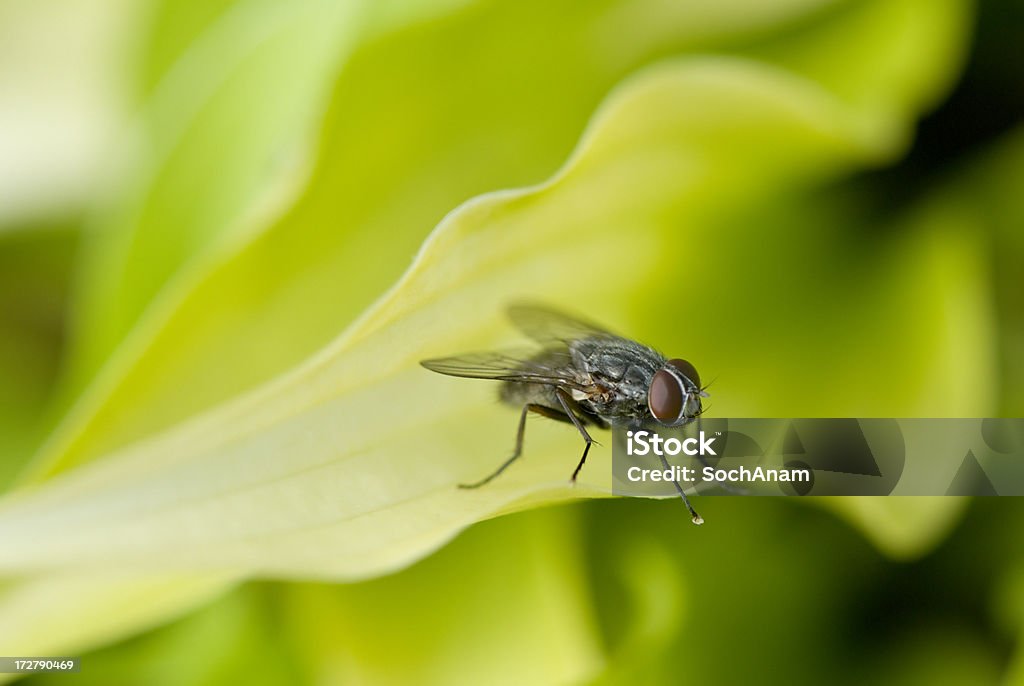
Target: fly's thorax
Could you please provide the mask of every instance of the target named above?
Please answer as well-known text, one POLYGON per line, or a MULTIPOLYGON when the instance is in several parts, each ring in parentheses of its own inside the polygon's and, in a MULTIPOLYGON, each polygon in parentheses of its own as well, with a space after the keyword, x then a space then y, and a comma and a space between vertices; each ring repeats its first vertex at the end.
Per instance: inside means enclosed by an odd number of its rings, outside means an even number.
POLYGON ((622 422, 645 421, 649 418, 647 408, 645 403, 631 394, 627 395, 620 394, 609 396, 599 396, 579 402, 581 406, 588 412, 596 415, 608 422, 615 424, 622 422))
POLYGON ((643 384, 649 381, 653 374, 665 364, 665 358, 651 348, 635 342, 619 338, 591 337, 572 342, 569 347, 574 365, 598 378, 612 382, 627 384, 643 384))
POLYGON ((663 357, 653 350, 636 342, 614 337, 592 337, 572 342, 570 349, 573 363, 588 379, 596 390, 586 399, 581 399, 581 404, 589 411, 611 420, 643 417, 646 413, 646 399, 647 391, 654 373, 666 363, 663 357))

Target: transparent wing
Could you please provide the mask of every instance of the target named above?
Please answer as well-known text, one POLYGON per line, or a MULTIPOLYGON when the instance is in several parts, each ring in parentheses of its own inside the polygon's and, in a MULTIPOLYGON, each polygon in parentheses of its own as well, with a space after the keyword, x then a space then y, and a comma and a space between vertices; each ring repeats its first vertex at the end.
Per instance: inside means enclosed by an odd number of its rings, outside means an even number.
POLYGON ((570 357, 567 350, 544 350, 524 353, 499 351, 472 353, 450 357, 425 360, 419 363, 425 368, 438 373, 460 377, 545 384, 582 389, 583 385, 570 366, 570 357))
POLYGON ((507 311, 510 319, 517 328, 531 338, 543 344, 564 343, 582 338, 593 337, 620 337, 590 322, 573 317, 541 305, 525 303, 511 305, 507 311))

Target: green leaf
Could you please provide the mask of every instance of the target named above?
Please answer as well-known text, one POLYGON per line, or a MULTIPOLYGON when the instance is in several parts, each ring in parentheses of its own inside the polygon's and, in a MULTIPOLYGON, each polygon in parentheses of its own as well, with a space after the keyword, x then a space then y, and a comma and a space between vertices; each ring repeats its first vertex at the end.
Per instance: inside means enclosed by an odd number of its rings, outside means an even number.
MULTIPOLYGON (((624 57, 597 40, 585 64, 546 61, 546 52, 494 83, 470 77, 443 91, 457 53, 440 51, 439 69, 404 76, 424 89, 389 87, 410 61, 371 62, 427 30, 381 41, 358 54, 367 66, 359 79, 340 83, 323 145, 325 160, 297 209, 251 243, 207 252, 163 291, 41 460, 41 475, 59 475, 0 503, 0 530, 36 525, 55 536, 16 540, 27 557, 0 561, 7 569, 77 565, 87 560, 163 570, 198 565, 264 574, 345 578, 379 574, 421 556, 479 517, 601 490, 608 455, 596 454, 575 494, 564 485, 578 441, 560 427, 530 426, 530 455, 488 493, 458 494, 451 485, 489 469, 511 439, 510 413, 494 406, 488 385, 432 377, 415 366, 418 357, 507 341, 499 310, 505 299, 533 293, 565 302, 602 303, 600 317, 623 331, 688 347, 695 343, 688 320, 671 327, 636 303, 656 302, 679 272, 667 255, 703 233, 726 208, 755 207, 776 192, 810 185, 891 156, 906 135, 908 120, 941 86, 926 33, 913 13, 884 25, 891 58, 910 61, 926 88, 887 96, 885 71, 859 73, 859 90, 875 96, 843 104, 815 85, 760 65, 708 59, 664 65, 630 80, 607 103, 572 162, 552 185, 480 198, 448 217, 401 284, 322 355, 266 389, 165 436, 135 443, 274 377, 332 338, 398 271, 435 218, 475 192, 544 178, 564 156, 596 102, 632 67, 675 48, 715 45, 698 22, 662 23, 646 3, 625 4, 658 38, 624 57), (445 104, 428 111, 427 126, 390 148, 386 136, 403 127, 375 126, 383 112, 406 112, 432 101, 445 104), (369 83, 395 98, 381 109, 358 96, 369 83), (582 84, 571 108, 549 108, 569 82, 582 84), (527 99, 519 90, 537 74, 552 78, 527 99), (394 409, 388 417, 369 416, 366 410, 384 405, 394 409), (498 112, 497 126, 466 126, 498 112), (371 177, 366 194, 353 181, 371 177)), ((808 9, 797 2, 763 24, 747 20, 709 35, 741 42, 808 9)), ((796 45, 847 14, 818 16, 786 39, 796 45)), ((900 7, 947 13, 964 6, 901 1, 900 7)), ((604 16, 605 35, 623 26, 623 11, 604 16)), ((201 236, 181 252, 191 260, 211 242, 201 236)), ((925 261, 936 272, 949 267, 945 255, 929 253, 925 261)), ((734 398, 733 407, 764 407, 763 400, 734 398)), ((885 13, 886 3, 863 1, 856 6, 885 13)), ((806 252, 837 249, 825 237, 806 252)), ((515 55, 523 47, 497 44, 493 51, 515 55)), ((927 356, 911 365, 922 374, 933 361, 927 356)), ((821 59, 809 41, 802 60, 821 59)), ((433 36, 454 45, 455 31, 433 36)), ((422 57, 422 45, 413 41, 409 52, 422 57)), ((938 331, 932 320, 919 335, 938 331)), ((936 43, 963 38, 939 34, 936 43)), ((519 21, 537 20, 525 9, 519 21)))
POLYGON ((70 277, 78 233, 66 227, 40 227, 22 231, 0 231, 0 487, 5 488, 23 467, 46 434, 42 417, 56 381, 64 341, 62 321, 67 303, 70 277))
POLYGON ((858 109, 865 118, 865 124, 875 130, 901 136, 899 128, 912 121, 917 114, 929 108, 945 95, 964 63, 968 47, 967 30, 972 24, 973 4, 959 0, 897 0, 892 2, 865 2, 843 3, 833 11, 837 19, 809 33, 804 41, 797 41, 783 33, 773 35, 766 45, 755 50, 753 54, 821 83, 845 102, 858 109))
POLYGON ((138 150, 129 188, 112 208, 90 245, 79 305, 83 336, 74 362, 78 383, 95 371, 126 334, 166 281, 193 257, 254 229, 280 196, 294 193, 295 178, 309 153, 304 149, 337 57, 353 38, 359 3, 305 0, 296 3, 238 2, 225 11, 183 53, 154 90, 137 125, 138 150), (214 164, 209 151, 217 150, 214 164))
MULTIPOLYGON (((172 619, 167 625, 147 631, 125 642, 82 654, 82 670, 74 677, 80 686, 130 686, 137 683, 152 686, 213 686, 226 683, 243 683, 253 686, 275 686, 285 683, 310 683, 313 679, 303 678, 305 665, 300 662, 282 618, 285 584, 269 582, 257 582, 239 585, 184 617, 172 619)), ((51 673, 32 677, 26 682, 32 686, 66 685, 67 674, 51 673)), ((145 605, 145 596, 141 596, 140 605, 145 605)))
POLYGON ((629 614, 615 626, 620 635, 610 649, 607 669, 592 682, 593 686, 645 683, 668 683, 678 680, 679 668, 675 660, 665 659, 672 640, 678 635, 687 611, 684 573, 654 536, 635 533, 630 539, 610 547, 614 553, 608 568, 600 572, 614 577, 625 596, 623 600, 614 604, 616 609, 629 614))
MULTIPOLYGON (((142 575, 128 571, 103 568, 90 571, 76 570, 8 581, 0 587, 0 643, 14 655, 48 655, 71 654, 163 622, 222 593, 234 579, 227 574, 158 573, 142 575)), ((0 675, 0 682, 13 679, 15 674, 0 675)))
POLYGON ((969 181, 950 189, 960 200, 960 207, 967 205, 979 223, 985 227, 990 240, 994 271, 994 300, 1000 326, 998 352, 1000 375, 1000 416, 1024 417, 1024 331, 1024 295, 1019 287, 1021 270, 1024 265, 1024 202, 1019 191, 1019 180, 1024 177, 1024 128, 1019 128, 1003 137, 967 171, 969 181))
MULTIPOLYGON (((283 577, 361 578, 401 567, 431 551, 472 522, 523 506, 609 492, 608 454, 598 451, 575 490, 569 487, 567 456, 578 450, 578 438, 556 426, 538 425, 530 435, 530 457, 486 489, 459 492, 454 485, 491 468, 511 427, 512 413, 492 404, 490 385, 434 376, 416 365, 421 358, 503 341, 500 306, 517 297, 557 295, 619 307, 635 293, 624 287, 634 275, 658 276, 651 260, 680 236, 670 227, 690 225, 714 200, 721 203, 832 175, 883 152, 840 104, 812 84, 755 63, 724 59, 694 59, 665 64, 636 75, 602 108, 575 158, 553 182, 539 188, 480 197, 446 218, 400 283, 337 342, 300 369, 255 393, 169 433, 135 445, 34 488, 12 494, 0 504, 0 532, 11 546, 0 554, 0 568, 12 572, 55 566, 118 561, 150 569, 216 569, 283 577), (619 273, 624 280, 586 276, 619 273)), ((870 291, 897 312, 901 305, 880 285, 870 291)), ((938 250, 924 268, 938 274, 945 254, 938 250)), ((913 321, 914 331, 933 322, 913 321)))
POLYGON ((601 669, 604 660, 593 620, 578 509, 548 508, 485 522, 475 526, 444 549, 399 574, 350 585, 297 584, 287 587, 290 611, 286 625, 313 672, 337 683, 409 684, 448 684, 454 675, 468 683, 507 684, 540 683, 577 683, 601 669))
POLYGON ((1000 582, 993 604, 998 610, 998 618, 1008 633, 1016 634, 1017 640, 1013 657, 1008 666, 1004 683, 1016 686, 1024 683, 1024 567, 1018 559, 1016 563, 1006 572, 1000 582))
MULTIPOLYGON (((872 94, 856 104, 856 116, 886 150, 903 142, 911 112, 945 84, 932 53, 957 54, 964 32, 923 32, 921 15, 941 14, 923 25, 955 25, 964 3, 897 0, 907 11, 892 19, 889 0, 865 0, 814 15, 815 3, 772 3, 769 8, 739 0, 711 11, 706 4, 623 3, 608 6, 505 3, 384 36, 356 51, 340 74, 320 145, 321 162, 296 206, 264 231, 265 213, 252 220, 246 245, 231 245, 192 263, 148 310, 37 460, 37 478, 87 461, 166 428, 277 376, 327 344, 401 274, 431 226, 460 202, 482 192, 534 182, 549 176, 570 152, 593 109, 618 79, 662 54, 731 45, 808 69, 826 53, 873 48, 872 60, 893 60, 900 73, 917 75, 909 92, 890 92, 889 70, 859 71, 850 80, 828 72, 826 86, 872 94), (770 31, 798 24, 783 35, 788 51, 779 56, 770 31), (470 65, 464 60, 467 35, 480 45, 470 65), (561 40, 530 39, 542 25, 561 40), (374 269, 364 269, 367 256, 373 255, 374 269), (822 32, 834 42, 823 47, 822 32)), ((123 289, 93 286, 97 308, 82 317, 83 350, 108 351, 149 295, 181 256, 199 249, 230 228, 212 220, 220 215, 206 205, 223 206, 221 167, 236 168, 227 148, 193 145, 190 164, 212 175, 209 202, 193 193, 198 171, 162 169, 154 184, 139 191, 147 197, 163 197, 175 211, 152 210, 106 230, 136 248, 130 263, 143 280, 121 279, 123 289), (182 221, 193 228, 184 236, 168 227, 182 221), (202 225, 179 212, 204 213, 202 225), (152 266, 145 255, 162 256, 152 266)), ((96 274, 123 274, 125 254, 107 249, 96 274)), ((722 176, 712 190, 721 193, 730 181, 722 176)), ((274 205, 261 196, 253 204, 274 205)), ((271 138, 258 144, 269 151, 271 138)))
POLYGON ((884 552, 896 558, 913 558, 926 553, 942 540, 959 520, 967 504, 967 499, 937 496, 933 497, 849 497, 828 499, 823 504, 857 527, 884 552))

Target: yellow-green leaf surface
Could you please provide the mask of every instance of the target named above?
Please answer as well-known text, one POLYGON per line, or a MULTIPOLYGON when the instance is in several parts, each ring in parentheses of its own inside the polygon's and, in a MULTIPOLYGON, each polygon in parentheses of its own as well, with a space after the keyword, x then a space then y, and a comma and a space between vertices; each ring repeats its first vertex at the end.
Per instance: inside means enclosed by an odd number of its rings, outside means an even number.
MULTIPOLYGON (((968 257, 958 268, 968 270, 968 277, 960 282, 970 288, 950 293, 949 308, 960 308, 963 326, 950 331, 948 369, 960 368, 965 362, 975 362, 969 377, 958 382, 974 388, 967 402, 933 408, 920 416, 1022 416, 1024 400, 1020 393, 1022 374, 1020 353, 1024 336, 1020 289, 1020 266, 1024 260, 1024 206, 1016 187, 1024 172, 1024 134, 1018 131, 1001 139, 994 152, 986 155, 953 178, 945 181, 919 214, 915 222, 931 236, 960 236, 955 241, 968 257), (995 256, 995 274, 987 276, 981 267, 987 254, 995 256)), ((925 551, 949 529, 968 500, 948 498, 848 498, 828 500, 828 506, 870 534, 886 552, 898 556, 911 556, 925 551)))
POLYGON ((138 120, 131 188, 99 221, 91 241, 78 310, 85 336, 80 336, 77 364, 81 374, 94 370, 125 335, 136 317, 187 257, 252 228, 252 216, 272 201, 274 187, 287 187, 306 154, 303 148, 337 59, 356 31, 361 3, 306 0, 296 3, 240 2, 230 5, 178 58, 159 81, 138 120))
MULTIPOLYGON (((5 650, 17 654, 57 654, 79 651, 164 622, 216 596, 229 586, 233 578, 224 574, 193 574, 171 573, 141 576, 107 568, 93 572, 72 571, 65 573, 42 575, 37 578, 0 585, 0 638, 5 650)), ((0 682, 14 678, 14 674, 0 675, 0 682)))
POLYGON ((304 0, 285 4, 252 0, 222 3, 173 3, 159 11, 157 25, 141 77, 146 98, 132 136, 126 137, 125 186, 96 219, 87 237, 76 312, 78 325, 64 394, 70 399, 105 363, 164 288, 189 289, 191 274, 209 267, 203 260, 255 235, 300 192, 315 153, 316 131, 333 80, 356 45, 375 36, 456 8, 470 0, 427 6, 422 3, 304 0))
MULTIPOLYGON (((992 260, 994 293, 988 304, 997 311, 999 326, 995 348, 1000 372, 997 381, 998 406, 993 416, 1021 417, 1024 412, 1024 363, 1020 352, 1024 349, 1024 292, 1020 287, 1024 255, 1024 200, 1019 190, 1024 173, 1024 128, 1018 127, 991 143, 989 151, 958 170, 958 175, 941 190, 946 213, 971 219, 974 231, 982 228, 992 260)), ((997 510, 996 529, 1002 529, 1001 535, 987 540, 978 535, 978 545, 998 552, 989 563, 982 555, 968 556, 971 566, 985 570, 995 582, 983 588, 990 613, 1003 630, 1004 637, 1014 637, 1015 645, 1012 657, 1001 665, 1005 668, 998 683, 1006 684, 1024 684, 1024 561, 1017 541, 1021 521, 1015 509, 1003 507, 997 510)), ((986 680, 976 672, 971 678, 980 682, 986 680)), ((994 675, 988 683, 997 683, 994 675)))
POLYGON ((1005 573, 994 593, 993 603, 994 611, 1007 633, 1016 634, 1017 640, 1014 655, 1009 665, 1004 683, 1010 686, 1019 686, 1024 683, 1024 565, 1019 558, 1013 567, 1005 573))
MULTIPOLYGON (((711 12, 705 3, 622 3, 600 4, 502 3, 382 37, 353 54, 340 75, 320 143, 321 161, 298 203, 246 246, 207 251, 166 286, 40 455, 34 475, 43 476, 95 458, 224 401, 296 365, 330 341, 398 277, 429 230, 450 208, 481 192, 539 181, 550 175, 570 151, 594 107, 629 70, 667 52, 736 45, 751 55, 807 72, 830 90, 841 92, 866 129, 895 145, 905 140, 908 117, 932 100, 950 80, 950 64, 961 52, 963 3, 958 0, 861 0, 823 9, 811 3, 780 3, 754 12, 740 1, 711 12), (841 53, 852 64, 885 62, 886 67, 844 74, 818 66, 823 54, 841 53), (468 67, 463 46, 469 34, 480 46, 468 67), (903 74, 904 88, 893 90, 893 73, 903 74), (546 25, 559 41, 534 34, 546 25), (778 37, 766 30, 796 24, 778 37), (532 41, 510 40, 517 35, 536 36, 532 41), (624 43, 621 32, 628 28, 632 39, 624 43), (374 269, 363 268, 372 255, 374 269)), ((109 352, 112 338, 139 314, 141 292, 153 291, 128 280, 124 294, 93 286, 97 310, 82 319, 83 349, 109 352)), ((169 239, 177 245, 174 255, 198 249, 212 239, 200 232, 194 242, 165 229, 175 215, 148 211, 154 227, 143 216, 108 230, 134 246, 130 264, 145 265, 142 253, 165 255, 169 239)), ((189 191, 199 177, 163 170, 160 194, 180 212, 201 212, 208 203, 189 191)), ((222 149, 192 146, 205 154, 192 162, 211 174, 222 149)), ((711 184, 715 201, 730 190, 725 176, 711 184)), ((124 269, 105 261, 95 271, 119 275, 124 269)), ((145 281, 159 280, 158 270, 146 270, 145 281)), ((161 257, 161 264, 177 264, 178 258, 161 257)))
POLYGON ((947 497, 905 497, 863 497, 833 498, 823 503, 859 529, 883 551, 896 558, 911 558, 925 553, 941 540, 957 522, 967 504, 966 499, 947 497))
MULTIPOLYGON (((609 656, 608 669, 591 683, 595 686, 638 683, 666 683, 672 680, 666 673, 665 662, 658 659, 668 647, 669 640, 677 633, 688 608, 686 604, 685 576, 664 549, 647 536, 641 535, 627 543, 614 548, 617 556, 613 563, 616 568, 610 571, 625 592, 627 599, 622 605, 629 608, 631 616, 628 626, 619 628, 624 634, 609 656)), ((674 667, 674 661, 666 661, 674 667)))
MULTIPOLYGON (((545 508, 481 523, 436 554, 395 575, 354 584, 256 583, 242 585, 187 618, 132 641, 129 653, 117 647, 87 655, 79 680, 84 684, 145 683, 153 686, 220 683, 225 679, 252 684, 313 683, 448 684, 456 674, 462 680, 488 684, 575 683, 601 670, 603 663, 588 587, 580 512, 563 508, 545 508), (295 672, 282 675, 282 662, 295 672)), ((123 602, 146 609, 144 591, 154 592, 152 607, 161 607, 164 588, 153 580, 144 586, 122 573, 110 584, 105 578, 92 589, 81 583, 75 589, 95 606, 109 594, 118 594, 116 612, 90 614, 91 620, 80 624, 78 631, 86 637, 109 617, 119 617, 123 602)), ((0 639, 5 645, 32 646, 49 654, 76 649, 55 647, 52 638, 63 633, 48 625, 47 633, 10 642, 18 627, 0 623, 0 639)), ((60 607, 76 599, 50 583, 46 596, 35 599, 55 621, 65 621, 79 606, 60 607)), ((185 598, 186 606, 171 609, 174 615, 199 599, 185 598)), ((182 584, 195 583, 194 575, 181 578, 182 584)))
MULTIPOLYGON (((172 296, 161 301, 56 436, 38 464, 50 472, 98 457, 272 376, 325 342, 382 285, 417 239, 416 225, 467 193, 487 188, 482 165, 436 155, 441 148, 460 148, 459 138, 501 141, 538 119, 528 103, 514 122, 481 111, 466 123, 483 122, 482 130, 439 127, 456 114, 447 108, 467 104, 467 89, 479 98, 480 81, 450 83, 451 61, 462 57, 441 49, 460 31, 505 27, 529 14, 525 9, 499 22, 490 16, 463 18, 399 36, 360 53, 339 90, 324 154, 330 164, 317 171, 312 188, 297 207, 265 237, 239 253, 228 252, 208 277, 178 285, 193 290, 182 303, 172 296), (413 140, 392 148, 368 135, 379 109, 358 107, 361 100, 379 107, 380 97, 404 94, 390 109, 418 112, 429 128, 415 134, 434 148, 420 150, 413 140), (354 96, 407 77, 397 70, 394 79, 379 79, 379 72, 404 66, 402 49, 421 61, 423 54, 435 55, 434 82, 420 91, 406 87, 363 99, 354 96), (384 164, 388 173, 388 193, 367 193, 355 179, 384 164), (371 247, 376 262, 393 266, 372 271, 358 268, 371 247), (342 230, 324 232, 319 225, 340 216, 342 230), (382 229, 398 240, 378 241, 382 229), (381 156, 388 148, 408 158, 381 156), (426 196, 414 189, 424 185, 432 190, 426 196), (446 179, 443 188, 425 178, 446 179), (394 183, 396 169, 407 180, 394 183)), ((895 3, 857 2, 823 12, 805 26, 777 38, 752 42, 746 51, 807 73, 849 101, 864 128, 894 144, 902 139, 906 115, 933 99, 947 81, 961 48, 964 4, 946 0, 918 13, 916 0, 895 3), (843 66, 887 61, 891 68, 842 70, 843 66), (842 56, 823 61, 822 54, 842 56)), ((573 31, 582 26, 632 26, 650 31, 647 50, 694 46, 713 40, 742 41, 743 35, 808 11, 812 4, 779 5, 774 12, 754 13, 744 22, 681 22, 669 30, 656 30, 655 11, 666 7, 631 3, 586 21, 571 13, 552 15, 573 31)), ((495 184, 531 178, 570 139, 562 133, 580 115, 559 111, 561 119, 539 117, 549 128, 539 130, 526 149, 549 149, 530 167, 517 167, 528 155, 495 158, 492 148, 483 147, 495 184)), ((565 66, 594 90, 642 54, 565 66)), ((738 198, 745 192, 721 173, 707 194, 690 197, 693 212, 722 200, 723 191, 738 198)), ((598 46, 610 38, 606 30, 584 34, 598 46)), ((728 248, 711 240, 710 251, 720 253, 728 248)), ((754 185, 761 182, 755 173, 744 172, 754 185)))
MULTIPOLYGON (((714 383, 710 413, 721 416, 891 416, 930 417, 992 415, 997 413, 998 365, 991 283, 986 265, 988 250, 982 218, 947 201, 943 192, 906 215, 885 219, 855 211, 851 198, 824 190, 787 199, 783 193, 771 201, 705 220, 702 231, 682 238, 669 254, 697 254, 699 278, 704 295, 686 306, 687 321, 706 323, 697 336, 662 314, 675 308, 675 293, 648 295, 637 326, 645 340, 660 341, 664 350, 683 350, 714 383), (957 284, 950 283, 949 270, 957 270, 957 284), (753 230, 768 242, 751 239, 753 230)), ((956 522, 966 501, 950 498, 859 498, 816 499, 854 524, 885 553, 911 558, 930 550, 956 522)))
POLYGON ((1001 327, 999 334, 999 357, 1001 374, 999 391, 1001 416, 1024 417, 1024 358, 1020 355, 1024 347, 1024 291, 1020 290, 1021 268, 1024 262, 1024 201, 1018 189, 1020 181, 1024 176, 1024 128, 1018 128, 1010 135, 1004 137, 995 148, 972 172, 972 182, 963 201, 970 203, 980 222, 991 228, 992 240, 992 254, 995 260, 996 301, 1001 327))
POLYGON ((39 419, 57 375, 60 359, 62 330, 61 317, 67 298, 69 276, 77 239, 76 232, 64 228, 41 230, 0 232, 0 487, 5 489, 25 463, 43 437, 45 429, 39 419))
MULTIPOLYGON (((649 275, 674 233, 657 227, 692 216, 725 176, 730 197, 760 197, 803 179, 828 177, 885 151, 889 143, 868 137, 853 114, 815 85, 755 63, 719 58, 670 63, 636 76, 602 109, 576 158, 557 179, 543 188, 485 196, 465 205, 444 221, 398 286, 334 344, 296 372, 239 401, 179 428, 5 498, 0 505, 0 533, 9 546, 0 553, 0 569, 16 572, 52 567, 117 564, 126 569, 206 569, 288 577, 361 578, 401 566, 433 549, 471 522, 527 504, 609 491, 608 455, 600 450, 574 490, 565 479, 579 441, 556 426, 539 425, 531 434, 531 457, 484 490, 463 493, 453 486, 490 468, 509 434, 512 414, 494 405, 488 384, 435 377, 415 364, 423 357, 498 343, 505 338, 499 310, 510 298, 553 295, 622 306, 621 282, 603 274, 649 275)), ((878 283, 859 298, 875 297, 881 312, 900 312, 904 303, 878 283)), ((942 271, 944 253, 936 251, 921 258, 925 270, 942 271)), ((932 369, 929 357, 917 353, 921 375, 932 369)), ((722 411, 742 407, 742 400, 733 400, 722 411)), ((946 340, 933 331, 933 347, 946 340)))
MULTIPOLYGON (((575 493, 565 486, 579 443, 565 427, 531 424, 528 457, 486 494, 457 493, 452 484, 490 469, 510 445, 515 414, 495 405, 489 384, 433 377, 414 365, 420 357, 513 340, 499 313, 506 300, 531 294, 564 303, 576 300, 587 314, 667 349, 694 350, 716 370, 736 369, 719 410, 771 412, 770 398, 756 397, 771 376, 738 376, 771 367, 740 344, 750 331, 732 326, 693 338, 687 316, 665 318, 636 304, 656 301, 686 271, 669 258, 667 248, 710 266, 736 242, 787 228, 776 221, 715 246, 715 216, 725 207, 759 208, 767 197, 891 155, 904 140, 908 120, 948 82, 948 55, 958 55, 960 37, 948 30, 963 11, 962 2, 920 3, 852 2, 814 17, 780 41, 746 49, 771 61, 780 45, 793 46, 784 57, 796 72, 822 58, 816 31, 884 14, 891 20, 854 23, 844 42, 898 68, 863 72, 853 85, 840 74, 811 74, 817 85, 759 65, 707 59, 666 65, 630 81, 607 103, 575 160, 550 187, 481 197, 445 220, 402 284, 317 359, 257 394, 159 438, 152 434, 278 374, 325 343, 394 277, 437 216, 476 192, 543 178, 566 155, 592 105, 635 64, 677 48, 713 45, 717 36, 743 42, 781 17, 754 13, 740 27, 702 33, 698 22, 660 22, 666 3, 631 3, 579 28, 581 37, 607 36, 623 26, 640 26, 656 35, 636 56, 584 49, 589 61, 554 70, 541 53, 523 69, 558 76, 517 110, 516 71, 501 88, 472 77, 445 92, 443 76, 462 55, 421 48, 451 40, 458 33, 421 29, 369 46, 353 60, 379 61, 338 86, 322 149, 326 161, 296 209, 249 246, 208 251, 157 298, 40 463, 44 474, 66 473, 0 503, 0 530, 23 533, 11 544, 23 553, 0 562, 9 571, 115 562, 140 574, 194 566, 244 573, 345 579, 377 574, 421 556, 473 521, 510 508, 603 491, 608 455, 597 451, 575 493), (413 55, 440 54, 438 69, 409 74, 388 112, 402 113, 432 100, 457 109, 429 109, 428 125, 389 148, 379 131, 404 131, 406 118, 367 136, 379 114, 364 97, 383 56, 412 39, 413 55), (566 115, 545 106, 568 82, 584 83, 591 103, 566 115), (499 127, 476 129, 465 124, 504 111, 499 127), (888 93, 892 73, 913 74, 902 93, 888 93), (459 97, 408 97, 426 73, 423 91, 459 97), (361 195, 352 181, 366 176, 378 190, 361 195), (465 108, 486 84, 485 109, 465 108), (733 347, 713 355, 723 338, 741 333, 733 347), (383 267, 353 274, 372 255, 383 267), (537 119, 558 123, 547 129, 530 128, 537 119), (921 10, 895 17, 887 7, 921 10)), ((901 323, 897 313, 921 293, 888 303, 885 288, 909 278, 883 268, 861 316, 883 301, 889 321, 914 332, 891 356, 913 378, 926 378, 949 340, 937 334, 960 316, 901 323), (927 354, 913 356, 914 335, 928 340, 927 354)), ((705 269, 700 293, 723 293, 734 307, 754 280, 727 269, 705 269)), ((819 339, 827 346, 848 339, 862 369, 887 343, 843 335, 863 328, 852 322, 819 339)), ((900 246, 879 245, 891 264, 928 243, 924 234, 900 246)), ((928 275, 950 268, 945 250, 924 251, 928 275)), ((776 4, 784 18, 812 9, 811 3, 776 4)), ((696 321, 713 321, 724 308, 708 300, 696 321)), ((824 239, 805 248, 813 258, 837 248, 824 239)), ((893 407, 934 407, 900 404, 921 391, 911 389, 889 401, 893 407)), ((947 290, 940 284, 926 299, 938 310, 947 290)), ((206 250, 204 238, 181 253, 188 259, 206 250)), ((394 62, 396 76, 410 62, 394 62)), ((817 372, 804 372, 802 389, 817 372)))
MULTIPOLYGON (((205 597, 203 606, 157 629, 148 631, 125 643, 81 654, 83 667, 75 678, 79 686, 115 686, 141 684, 148 686, 210 686, 221 683, 244 683, 248 686, 274 686, 285 683, 305 683, 280 617, 280 585, 271 583, 253 583, 238 587, 215 598, 205 597)), ((66 683, 67 674, 51 673, 30 677, 31 686, 48 686, 66 683)), ((128 590, 129 597, 143 605, 146 597, 128 590)))
POLYGON ((536 683, 578 683, 602 669, 604 661, 594 618, 579 510, 545 508, 481 523, 437 553, 401 573, 356 584, 292 584, 284 587, 291 611, 286 620, 304 660, 325 683, 446 684, 455 676, 466 683, 509 684, 536 683))

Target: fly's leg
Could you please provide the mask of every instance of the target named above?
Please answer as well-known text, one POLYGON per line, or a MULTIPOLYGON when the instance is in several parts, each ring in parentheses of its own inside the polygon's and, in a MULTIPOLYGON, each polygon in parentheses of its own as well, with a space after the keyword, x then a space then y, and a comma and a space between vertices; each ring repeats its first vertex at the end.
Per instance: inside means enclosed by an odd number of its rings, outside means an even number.
POLYGON ((514 453, 492 473, 481 480, 470 484, 458 484, 459 489, 473 489, 478 488, 488 483, 498 476, 516 460, 521 456, 524 437, 527 414, 533 412, 554 419, 562 421, 568 421, 567 417, 557 410, 535 403, 529 403, 523 406, 517 432, 514 453))
MULTIPOLYGON (((688 499, 684 491, 678 482, 673 479, 672 482, 679 495, 682 499, 690 514, 694 524, 699 525, 703 524, 704 522, 703 518, 695 511, 688 499)), ((663 453, 659 453, 659 458, 665 470, 667 471, 671 470, 671 468, 663 453)))
MULTIPOLYGON (((672 482, 676 490, 690 513, 692 522, 697 525, 703 524, 704 520, 696 511, 691 504, 683 489, 677 481, 673 479, 672 482)), ((659 458, 665 471, 673 469, 669 464, 664 454, 660 454, 659 458)), ((629 424, 629 427, 634 430, 638 430, 642 428, 642 424, 638 423, 629 424)), ((706 464, 702 455, 699 459, 706 464)))
POLYGON ((578 474, 585 462, 593 440, 578 417, 576 415, 571 406, 574 402, 562 389, 556 389, 555 393, 566 414, 580 433, 586 443, 582 456, 571 477, 571 481, 575 482, 578 474))

